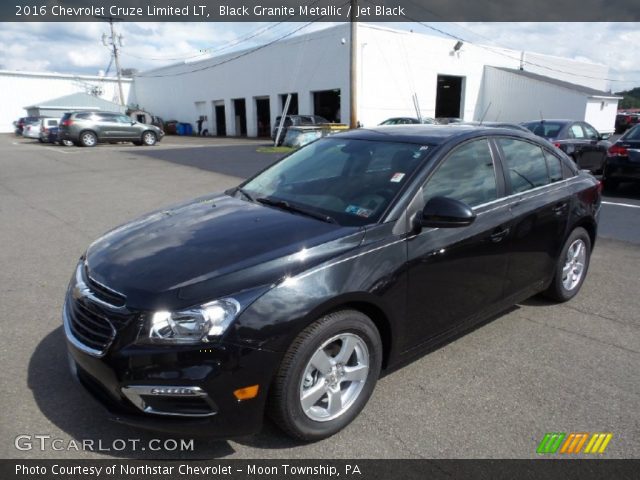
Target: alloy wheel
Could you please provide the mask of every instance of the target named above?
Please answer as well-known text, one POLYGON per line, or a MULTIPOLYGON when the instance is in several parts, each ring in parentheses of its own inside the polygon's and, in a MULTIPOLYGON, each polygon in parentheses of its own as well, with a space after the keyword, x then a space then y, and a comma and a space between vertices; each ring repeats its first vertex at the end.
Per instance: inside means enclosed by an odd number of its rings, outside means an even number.
POLYGON ((562 282, 565 289, 569 291, 573 290, 580 282, 584 273, 586 258, 586 245, 582 239, 576 239, 568 248, 564 266, 562 270, 562 282))

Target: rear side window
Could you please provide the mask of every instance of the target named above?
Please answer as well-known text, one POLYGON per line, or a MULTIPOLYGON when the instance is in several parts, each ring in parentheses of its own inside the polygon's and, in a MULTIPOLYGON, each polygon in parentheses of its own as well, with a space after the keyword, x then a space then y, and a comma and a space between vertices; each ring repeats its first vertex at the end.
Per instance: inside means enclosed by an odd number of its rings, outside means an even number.
MULTIPOLYGON (((89 119, 92 114, 90 113, 80 113, 76 115, 77 120, 78 119, 81 119, 86 120, 84 119, 89 119)), ((67 115, 66 113, 65 116, 67 115)), ((70 117, 70 114, 69 115, 70 117)))
POLYGON ((428 181, 423 191, 425 203, 431 198, 438 196, 449 197, 463 202, 472 207, 497 199, 497 189, 495 173, 492 156, 486 138, 469 142, 456 148, 442 163, 428 181))
POLYGON ((551 183, 559 181, 563 179, 563 175, 561 161, 559 158, 549 152, 544 151, 544 153, 546 160, 549 177, 551 183))
POLYGON ((499 138, 498 142, 503 152, 512 188, 512 193, 524 192, 532 189, 549 184, 549 178, 546 160, 541 147, 528 142, 509 138, 499 138))
POLYGON ((569 132, 569 137, 572 138, 577 139, 581 139, 585 138, 585 135, 581 125, 577 124, 575 124, 570 127, 569 132))

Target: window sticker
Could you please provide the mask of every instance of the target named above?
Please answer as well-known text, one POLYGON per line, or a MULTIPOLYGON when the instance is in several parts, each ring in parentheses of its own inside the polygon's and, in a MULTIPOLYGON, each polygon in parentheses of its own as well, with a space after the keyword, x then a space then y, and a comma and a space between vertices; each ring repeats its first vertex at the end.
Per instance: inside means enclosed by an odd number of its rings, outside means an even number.
POLYGON ((397 172, 391 177, 390 182, 397 183, 401 182, 405 175, 405 173, 399 172, 397 172))
POLYGON ((372 210, 361 207, 354 205, 350 205, 346 207, 345 212, 347 213, 356 215, 364 218, 368 218, 373 212, 372 210))

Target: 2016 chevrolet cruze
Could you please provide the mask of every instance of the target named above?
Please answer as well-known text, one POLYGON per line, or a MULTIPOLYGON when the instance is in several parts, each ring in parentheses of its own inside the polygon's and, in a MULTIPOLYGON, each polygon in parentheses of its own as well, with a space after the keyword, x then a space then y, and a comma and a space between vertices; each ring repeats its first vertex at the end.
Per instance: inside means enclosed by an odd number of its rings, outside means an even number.
POLYGON ((365 406, 380 374, 536 293, 543 292, 561 302, 577 294, 585 278, 596 234, 601 195, 599 182, 544 140, 520 131, 480 127, 415 125, 359 129, 319 140, 288 156, 232 190, 156 212, 111 231, 91 245, 78 263, 66 296, 63 315, 72 371, 124 423, 164 430, 229 437, 258 431, 266 411, 285 432, 304 440, 322 439, 344 428, 365 406))

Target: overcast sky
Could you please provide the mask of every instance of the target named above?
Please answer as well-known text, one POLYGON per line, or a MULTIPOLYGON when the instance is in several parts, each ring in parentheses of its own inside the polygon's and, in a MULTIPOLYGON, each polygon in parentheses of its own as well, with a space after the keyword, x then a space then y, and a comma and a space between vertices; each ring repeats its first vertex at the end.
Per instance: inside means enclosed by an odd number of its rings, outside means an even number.
MULTIPOLYGON (((431 23, 432 26, 462 38, 469 42, 553 55, 604 64, 610 67, 610 78, 623 80, 611 84, 614 92, 640 86, 640 23, 431 23)), ((117 32, 123 35, 121 66, 125 68, 149 69, 185 60, 189 61, 259 45, 273 40, 301 26, 294 23, 245 23, 124 23, 116 25, 117 32)), ((109 31, 107 23, 0 23, 0 69, 85 74, 96 74, 107 69, 111 57, 110 50, 101 43, 101 36, 109 31)), ((422 25, 409 23, 386 24, 395 28, 411 29, 418 33, 437 34, 422 25)), ((298 33, 328 26, 320 23, 306 28, 298 33)), ((111 66, 109 74, 114 74, 116 66, 111 66)))

